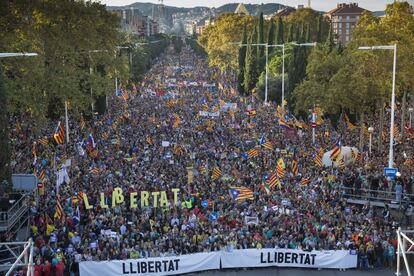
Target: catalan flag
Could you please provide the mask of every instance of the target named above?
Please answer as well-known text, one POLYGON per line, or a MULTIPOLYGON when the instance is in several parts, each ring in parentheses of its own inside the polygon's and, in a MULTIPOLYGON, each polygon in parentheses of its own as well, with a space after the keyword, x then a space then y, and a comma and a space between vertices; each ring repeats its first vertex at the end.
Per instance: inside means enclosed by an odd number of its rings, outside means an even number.
POLYGON ((83 196, 86 194, 83 192, 78 192, 77 195, 78 201, 83 201, 83 196))
POLYGON ((339 156, 341 152, 341 142, 338 140, 334 145, 334 147, 331 153, 330 158, 333 161, 335 161, 339 156))
POLYGON ((279 158, 277 162, 277 171, 279 178, 283 178, 285 174, 285 164, 282 158, 279 158))
POLYGON ((45 171, 43 169, 38 176, 39 181, 43 183, 45 181, 46 177, 45 171))
POLYGON ((246 199, 253 200, 254 198, 253 191, 247 188, 243 187, 230 187, 230 193, 235 201, 242 201, 246 199))
POLYGON ((126 90, 122 90, 121 95, 121 96, 125 102, 128 101, 129 97, 129 96, 126 90))
POLYGON ((96 167, 95 167, 91 169, 90 172, 92 174, 99 174, 100 173, 100 169, 96 167))
POLYGON ((291 168, 294 175, 298 175, 299 171, 298 170, 298 161, 295 159, 293 159, 291 164, 291 168))
POLYGON ((316 152, 312 155, 314 156, 314 160, 317 166, 322 167, 323 165, 322 159, 320 154, 316 152))
POLYGON ((59 123, 58 121, 58 125, 53 136, 56 143, 59 144, 64 144, 64 131, 65 131, 63 126, 60 121, 59 123))
POLYGON ((345 168, 345 164, 343 156, 338 162, 338 167, 342 169, 345 168))
POLYGON ((215 167, 212 172, 212 180, 214 181, 220 178, 222 173, 219 167, 215 167))
POLYGON ((393 132, 394 138, 398 138, 399 136, 399 131, 397 126, 394 126, 393 132))
POLYGON ((351 130, 355 129, 357 127, 351 123, 349 118, 347 114, 345 112, 345 121, 346 129, 351 130))
POLYGON ((261 189, 265 192, 267 193, 265 194, 270 194, 271 190, 270 187, 267 182, 263 181, 262 180, 261 189))
POLYGON ((310 184, 310 179, 308 178, 302 178, 300 182, 301 187, 302 186, 306 186, 310 184))
POLYGON ((280 181, 277 177, 276 173, 272 173, 269 179, 266 181, 270 188, 272 189, 276 186, 279 186, 280 188, 280 181))
POLYGON ((97 158, 99 155, 99 151, 96 149, 95 149, 91 151, 90 150, 89 155, 93 158, 97 158))
POLYGON ((173 148, 173 153, 176 155, 182 155, 184 152, 182 148, 179 144, 175 144, 173 148))
POLYGON ((64 215, 63 209, 61 203, 60 204, 60 199, 58 196, 56 203, 56 209, 54 217, 56 219, 62 220, 64 215))
POLYGON ((173 119, 174 121, 172 127, 175 128, 176 128, 180 125, 181 121, 180 116, 178 114, 174 113, 173 115, 173 119))
POLYGON ((260 140, 259 144, 263 147, 270 150, 273 150, 273 146, 271 142, 267 139, 266 139, 264 135, 263 135, 260 140))
POLYGON ((83 116, 81 116, 80 121, 80 129, 83 130, 85 128, 86 124, 84 119, 83 116))
POLYGON ((259 152, 258 151, 257 149, 253 148, 249 150, 247 154, 248 154, 248 158, 250 159, 254 157, 257 157, 259 152))
POLYGON ((39 143, 45 146, 49 144, 49 139, 47 137, 43 137, 38 139, 38 143, 39 143))
POLYGON ((151 137, 149 135, 146 139, 146 141, 149 145, 153 145, 153 142, 151 137))
POLYGON ((279 119, 279 126, 282 128, 287 129, 291 129, 291 126, 283 119, 279 119))
POLYGON ((354 161, 359 161, 361 157, 360 153, 358 151, 351 148, 351 154, 354 161))
POLYGON ((32 154, 35 160, 37 159, 37 155, 36 144, 35 141, 32 146, 32 154))

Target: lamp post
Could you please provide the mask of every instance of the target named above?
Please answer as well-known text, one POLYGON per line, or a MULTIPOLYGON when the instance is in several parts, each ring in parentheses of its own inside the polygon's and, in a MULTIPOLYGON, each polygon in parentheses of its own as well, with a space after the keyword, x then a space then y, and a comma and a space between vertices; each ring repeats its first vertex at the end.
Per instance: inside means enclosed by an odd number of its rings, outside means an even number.
POLYGON ((412 124, 412 114, 414 110, 411 106, 408 110, 409 112, 409 127, 411 130, 412 124))
POLYGON ((389 157, 388 163, 388 167, 391 168, 393 167, 393 155, 394 133, 394 125, 395 103, 395 91, 396 73, 397 51, 397 44, 393 44, 395 45, 373 46, 366 46, 360 47, 357 49, 362 50, 393 50, 394 54, 393 61, 393 69, 392 86, 391 107, 390 133, 389 157))
POLYGON ((368 129, 369 135, 369 153, 371 156, 372 146, 372 134, 374 130, 374 129, 373 127, 369 127, 368 129))
MULTIPOLYGON (((278 47, 282 48, 282 101, 281 105, 283 109, 284 105, 285 93, 285 50, 286 44, 278 44, 270 45, 266 43, 262 44, 251 44, 251 46, 262 46, 266 47, 265 56, 266 54, 266 58, 265 79, 265 103, 269 102, 268 101, 268 48, 271 47, 278 47)), ((310 47, 314 47, 318 44, 315 42, 311 43, 302 43, 298 44, 296 43, 291 43, 292 45, 301 47, 304 46, 310 47)), ((230 44, 242 46, 248 46, 248 44, 243 44, 236 42, 234 43, 230 43, 230 44)))

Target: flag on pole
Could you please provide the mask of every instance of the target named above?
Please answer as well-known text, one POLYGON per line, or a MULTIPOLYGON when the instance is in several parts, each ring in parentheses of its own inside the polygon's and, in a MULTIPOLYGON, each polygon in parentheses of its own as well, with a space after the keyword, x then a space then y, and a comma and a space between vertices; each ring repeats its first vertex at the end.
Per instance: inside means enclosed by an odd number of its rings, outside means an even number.
POLYGON ((272 189, 277 186, 281 187, 280 186, 280 181, 277 177, 276 173, 273 172, 268 180, 266 181, 270 188, 272 189))
POLYGON ((56 209, 54 217, 55 219, 62 220, 63 218, 64 213, 63 210, 60 200, 60 199, 58 196, 56 203, 56 209))
POLYGON ((397 126, 394 126, 393 133, 395 138, 398 138, 399 136, 399 131, 397 126))
POLYGON ((38 139, 38 143, 39 143, 45 146, 48 145, 49 141, 49 140, 46 136, 38 139))
POLYGON ((182 155, 184 152, 182 148, 179 144, 175 144, 173 148, 173 153, 176 155, 182 155))
POLYGON ((254 148, 253 148, 249 150, 248 153, 248 159, 250 159, 254 157, 257 157, 258 155, 258 150, 254 148))
POLYGON ((90 172, 92 174, 99 174, 100 173, 100 169, 96 167, 95 167, 91 169, 90 172))
POLYGON ((57 128, 56 128, 53 136, 56 143, 59 144, 64 144, 64 131, 65 131, 63 126, 60 121, 58 124, 57 128))
POLYGON ((341 144, 340 140, 337 140, 331 153, 330 158, 333 161, 335 161, 339 156, 341 152, 341 144))
POLYGON ((122 90, 121 95, 121 96, 125 102, 127 102, 129 98, 129 96, 126 90, 122 90))
POLYGON ((355 129, 357 127, 351 123, 349 118, 347 114, 345 112, 345 121, 346 129, 351 130, 355 129))
POLYGON ((220 178, 222 173, 219 167, 215 167, 212 172, 212 180, 214 181, 220 178))
POLYGON ((299 171, 298 170, 298 161, 295 159, 293 159, 291 164, 292 168, 292 171, 295 176, 298 175, 299 171))
POLYGON ((268 139, 267 140, 263 134, 259 142, 259 144, 263 147, 270 150, 273 150, 273 146, 271 142, 268 139))
POLYGON ((345 164, 343 156, 338 162, 338 167, 342 169, 345 168, 345 164))
POLYGON ((317 166, 321 167, 323 166, 323 162, 320 154, 316 152, 313 153, 313 158, 317 166))
POLYGON ((306 186, 310 184, 310 179, 308 178, 302 178, 300 184, 302 186, 306 186))
POLYGON ((84 129, 86 125, 85 120, 84 121, 83 115, 81 115, 80 122, 80 129, 83 130, 84 129))
POLYGON ((266 181, 262 181, 262 183, 261 187, 262 191, 266 192, 266 194, 270 194, 271 190, 269 185, 266 181))
POLYGON ((285 174, 285 164, 282 158, 279 158, 277 162, 277 171, 279 178, 283 178, 285 174))
POLYGON ((253 191, 247 188, 243 187, 230 187, 230 193, 234 200, 238 201, 242 201, 246 199, 253 200, 254 198, 253 191))

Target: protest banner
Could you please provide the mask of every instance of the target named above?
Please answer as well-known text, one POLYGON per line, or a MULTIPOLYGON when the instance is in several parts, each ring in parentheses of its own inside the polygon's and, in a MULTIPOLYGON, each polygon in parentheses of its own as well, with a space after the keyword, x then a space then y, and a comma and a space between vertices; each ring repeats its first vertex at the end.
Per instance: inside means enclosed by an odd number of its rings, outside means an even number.
POLYGON ((81 276, 92 276, 97 275, 102 276, 125 275, 131 276, 138 275, 174 275, 200 271, 211 270, 220 268, 220 252, 210 252, 208 253, 201 253, 177 256, 173 257, 148 258, 142 259, 130 259, 121 261, 117 260, 113 261, 107 261, 97 262, 93 261, 81 262, 79 266, 81 276))
POLYGON ((343 250, 315 251, 307 252, 307 251, 288 249, 263 249, 259 250, 255 249, 246 249, 244 250, 235 250, 232 252, 222 252, 221 260, 223 268, 258 267, 267 267, 271 266, 284 267, 322 268, 345 269, 357 267, 357 255, 352 253, 348 250, 343 250))

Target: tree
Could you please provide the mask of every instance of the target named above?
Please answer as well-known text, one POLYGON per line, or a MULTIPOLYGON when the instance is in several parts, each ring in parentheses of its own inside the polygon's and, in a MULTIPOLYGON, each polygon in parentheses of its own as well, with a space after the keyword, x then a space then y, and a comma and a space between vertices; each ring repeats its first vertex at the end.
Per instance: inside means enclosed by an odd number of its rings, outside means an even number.
POLYGON ((247 45, 246 47, 247 41, 247 27, 245 26, 243 33, 242 44, 239 49, 239 62, 238 85, 238 90, 240 94, 244 94, 245 91, 244 86, 245 63, 246 59, 246 53, 247 45))
POLYGON ((334 36, 332 26, 332 24, 329 29, 329 31, 328 36, 326 40, 325 45, 328 49, 330 52, 335 47, 334 36))
POLYGON ((214 25, 208 26, 199 37, 198 40, 208 54, 208 62, 210 66, 218 67, 223 72, 229 68, 237 70, 238 66, 238 48, 232 43, 241 41, 244 27, 247 26, 248 33, 251 32, 255 23, 255 18, 251 16, 243 16, 241 17, 235 14, 223 14, 218 17, 214 25))
POLYGON ((11 179, 10 154, 9 135, 8 128, 9 130, 8 121, 8 115, 7 111, 8 109, 6 93, 5 88, 3 84, 4 83, 3 78, 2 68, 0 65, 0 149, 1 147, 0 156, 0 188, 5 189, 10 189, 11 179), (1 182, 5 180, 9 183, 9 187, 4 187, 1 182))
POLYGON ((317 27, 316 31, 317 33, 316 38, 316 42, 320 43, 322 38, 322 26, 323 20, 322 16, 318 16, 317 19, 317 27))
MULTIPOLYGON (((264 68, 265 64, 264 56, 265 54, 265 47, 260 45, 257 46, 258 58, 258 72, 262 72, 264 68)), ((259 18, 258 38, 258 44, 263 44, 265 43, 264 34, 264 19, 263 14, 261 11, 259 18)))
MULTIPOLYGON (((274 45, 275 29, 274 21, 272 20, 271 19, 271 23, 268 34, 267 43, 269 45, 274 45)), ((269 47, 268 52, 269 56, 272 53, 273 49, 273 47, 269 47)))
POLYGON ((283 21, 281 17, 278 17, 277 30, 276 36, 276 40, 275 40, 277 44, 283 44, 284 42, 284 25, 283 21))
POLYGON ((252 90, 256 85, 257 79, 258 79, 257 68, 257 60, 256 47, 251 44, 256 44, 257 32, 256 27, 254 27, 253 31, 250 37, 246 52, 245 71, 244 85, 245 93, 246 95, 250 94, 252 90))
POLYGON ((288 30, 287 42, 293 42, 295 39, 295 29, 293 24, 290 24, 288 30))

